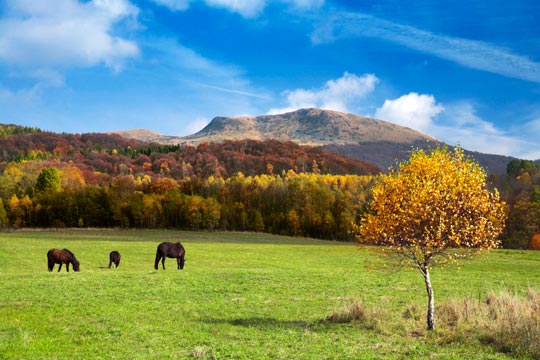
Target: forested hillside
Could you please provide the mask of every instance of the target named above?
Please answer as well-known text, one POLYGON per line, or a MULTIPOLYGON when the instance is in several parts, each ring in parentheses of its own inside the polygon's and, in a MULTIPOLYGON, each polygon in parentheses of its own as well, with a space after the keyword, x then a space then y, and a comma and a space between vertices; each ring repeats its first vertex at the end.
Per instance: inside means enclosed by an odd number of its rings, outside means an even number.
POLYGON ((359 219, 364 208, 372 175, 381 172, 376 166, 328 152, 316 147, 300 146, 291 142, 267 141, 231 141, 191 146, 149 144, 115 135, 99 134, 58 134, 38 131, 28 134, 13 133, 0 141, 0 227, 116 227, 245 230, 309 236, 320 238, 351 240, 350 228, 352 221, 359 219))
MULTIPOLYGON (((11 127, 0 140, 0 228, 38 227, 97 227, 162 228, 255 231, 352 241, 351 224, 360 220, 369 201, 369 191, 380 169, 368 163, 350 159, 315 147, 301 146, 291 142, 242 140, 188 146, 151 144, 108 134, 56 134, 33 129, 22 130, 11 127)), ((491 174, 489 180, 507 203, 509 216, 503 239, 504 246, 511 248, 540 248, 540 166, 530 161, 512 160, 508 165, 506 174, 491 174)))
POLYGON ((368 162, 352 159, 324 150, 319 147, 301 146, 292 142, 243 140, 220 143, 201 144, 197 146, 162 145, 125 138, 116 134, 91 133, 87 134, 59 134, 39 131, 31 134, 14 133, 6 138, 0 138, 0 163, 4 167, 10 162, 32 161, 39 160, 57 162, 69 162, 84 171, 99 172, 107 175, 130 174, 153 174, 167 175, 178 179, 190 176, 205 177, 210 176, 227 177, 241 171, 248 176, 270 172, 279 173, 292 169, 298 172, 311 171, 335 174, 375 174, 381 171, 378 167, 368 162))

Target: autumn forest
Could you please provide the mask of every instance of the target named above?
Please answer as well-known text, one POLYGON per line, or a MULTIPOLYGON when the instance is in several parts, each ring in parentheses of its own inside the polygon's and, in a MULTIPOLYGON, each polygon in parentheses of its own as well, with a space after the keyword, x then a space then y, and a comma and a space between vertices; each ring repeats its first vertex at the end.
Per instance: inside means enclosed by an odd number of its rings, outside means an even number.
MULTIPOLYGON (((104 227, 250 231, 345 241, 353 241, 352 225, 359 222, 367 210, 371 189, 382 169, 369 163, 351 159, 316 147, 301 146, 291 142, 242 140, 191 146, 151 144, 111 134, 59 134, 13 125, 0 125, 0 227, 7 229, 30 227, 104 227)), ((540 249, 540 166, 532 161, 511 160, 505 174, 489 174, 490 185, 497 188, 507 205, 508 217, 502 240, 503 247, 540 249)))

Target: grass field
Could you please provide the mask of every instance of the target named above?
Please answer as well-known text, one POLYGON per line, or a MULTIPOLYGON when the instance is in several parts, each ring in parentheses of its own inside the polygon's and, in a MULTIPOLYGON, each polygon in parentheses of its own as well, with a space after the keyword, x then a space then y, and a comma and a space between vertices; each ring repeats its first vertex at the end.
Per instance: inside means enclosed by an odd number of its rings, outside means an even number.
MULTIPOLYGON (((478 334, 467 336, 450 335, 443 323, 433 332, 425 332, 424 310, 427 300, 421 276, 417 271, 380 268, 381 261, 370 253, 347 244, 259 234, 178 232, 174 231, 65 231, 0 233, 0 359, 213 359, 261 359, 478 358, 512 358, 512 353, 505 353, 478 334), (167 270, 154 271, 153 266, 156 247, 159 242, 181 240, 186 249, 186 265, 184 271, 177 271, 175 259, 166 260, 167 270), (71 249, 81 263, 81 272, 47 272, 46 252, 53 247, 71 249), (362 304, 370 315, 370 321, 336 322, 327 320, 328 316, 354 301, 362 304), (108 269, 108 252, 117 250, 123 255, 119 269, 108 269)), ((432 279, 437 307, 453 299, 468 298, 483 301, 491 291, 505 290, 524 296, 529 288, 540 289, 540 252, 528 252, 497 250, 454 267, 433 270, 432 279)))

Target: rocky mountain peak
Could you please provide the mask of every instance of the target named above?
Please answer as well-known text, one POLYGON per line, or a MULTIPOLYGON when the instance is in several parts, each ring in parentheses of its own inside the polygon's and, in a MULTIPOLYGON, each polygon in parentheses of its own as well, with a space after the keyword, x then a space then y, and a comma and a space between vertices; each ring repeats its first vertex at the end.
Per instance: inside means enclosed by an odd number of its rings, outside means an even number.
POLYGON ((310 108, 276 115, 266 115, 254 117, 216 117, 203 129, 197 133, 182 139, 181 143, 194 144, 204 142, 231 140, 246 138, 261 140, 274 139, 282 141, 292 141, 306 145, 351 144, 380 141, 412 144, 420 140, 436 140, 430 136, 408 128, 380 120, 334 111, 310 108))

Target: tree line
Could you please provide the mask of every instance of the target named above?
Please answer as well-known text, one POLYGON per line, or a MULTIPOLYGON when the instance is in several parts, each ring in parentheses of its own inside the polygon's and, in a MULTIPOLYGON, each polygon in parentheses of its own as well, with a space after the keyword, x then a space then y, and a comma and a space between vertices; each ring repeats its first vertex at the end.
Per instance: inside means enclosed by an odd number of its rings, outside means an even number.
MULTIPOLYGON (((240 172, 227 178, 212 176, 175 178, 160 174, 120 174, 113 176, 97 172, 83 171, 73 164, 59 163, 55 166, 42 160, 7 164, 0 177, 0 228, 40 227, 112 227, 135 228, 172 228, 176 229, 254 231, 346 241, 352 240, 351 226, 363 217, 370 199, 371 188, 377 181, 378 175, 338 175, 289 171, 276 174, 270 169, 264 174, 249 176, 240 172)), ((502 243, 504 248, 540 249, 540 166, 531 162, 520 162, 517 171, 512 163, 507 174, 489 177, 490 185, 497 188, 506 204, 507 220, 502 236, 502 243)))
POLYGON ((508 163, 507 172, 504 176, 491 176, 492 183, 498 188, 501 193, 501 197, 507 202, 507 208, 508 214, 506 224, 502 236, 502 243, 504 248, 529 249, 540 250, 540 165, 532 161, 514 159, 508 163))
POLYGON ((250 231, 348 241, 353 239, 350 226, 361 218, 368 201, 369 190, 374 180, 373 176, 297 173, 292 170, 279 174, 267 174, 247 176, 240 172, 226 179, 217 177, 176 179, 165 176, 136 176, 128 174, 113 177, 107 185, 88 184, 81 170, 74 166, 36 168, 34 163, 27 163, 22 166, 13 164, 5 170, 0 179, 0 226, 5 227, 111 227, 134 228, 168 228, 198 230, 227 230, 250 231))

